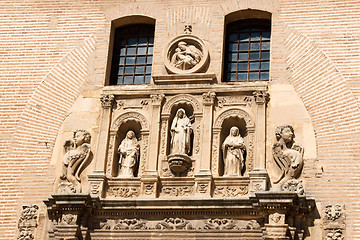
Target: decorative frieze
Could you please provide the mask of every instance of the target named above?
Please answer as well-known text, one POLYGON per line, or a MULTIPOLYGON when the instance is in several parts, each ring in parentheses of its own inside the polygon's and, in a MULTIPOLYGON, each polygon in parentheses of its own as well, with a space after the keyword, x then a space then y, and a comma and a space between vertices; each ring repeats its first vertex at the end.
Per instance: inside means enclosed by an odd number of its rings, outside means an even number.
POLYGON ((110 187, 107 192, 107 196, 110 197, 116 197, 127 198, 131 198, 136 197, 140 195, 140 188, 138 187, 110 187))
POLYGON ((248 186, 215 186, 214 193, 214 197, 236 197, 243 196, 248 194, 248 186))
POLYGON ((194 230, 194 228, 191 223, 183 218, 167 218, 162 221, 158 223, 155 225, 155 229, 164 230, 194 230))
POLYGON ((192 194, 194 191, 194 187, 190 186, 171 186, 171 187, 166 186, 161 188, 161 193, 162 193, 167 196, 172 196, 176 197, 181 196, 187 196, 192 195, 192 194))

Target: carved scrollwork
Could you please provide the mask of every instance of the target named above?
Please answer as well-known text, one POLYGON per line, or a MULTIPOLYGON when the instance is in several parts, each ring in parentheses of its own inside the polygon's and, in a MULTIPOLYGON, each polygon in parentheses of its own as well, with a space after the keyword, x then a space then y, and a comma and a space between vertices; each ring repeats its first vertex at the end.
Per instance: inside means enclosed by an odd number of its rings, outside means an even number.
POLYGON ((261 228, 260 224, 255 220, 251 220, 247 222, 245 228, 246 229, 253 230, 257 230, 261 228))
POLYGON ((34 237, 33 233, 35 229, 37 226, 37 221, 38 217, 39 209, 38 205, 34 204, 30 206, 26 205, 27 206, 22 206, 22 210, 21 215, 19 219, 18 226, 19 231, 18 240, 30 240, 34 239, 34 237))
POLYGON ((144 187, 144 192, 146 195, 150 195, 153 194, 154 190, 154 184, 145 184, 144 187))
POLYGON ((181 103, 187 103, 191 105, 193 108, 195 113, 196 112, 201 112, 202 108, 199 106, 201 106, 197 100, 196 99, 196 98, 191 95, 187 94, 181 94, 175 96, 170 99, 164 104, 163 111, 164 114, 170 114, 172 107, 181 103))
POLYGON ((214 196, 227 197, 234 197, 243 196, 247 194, 248 194, 248 187, 246 186, 216 186, 214 190, 214 196))
POLYGON ((145 221, 142 221, 144 220, 133 218, 135 219, 126 219, 112 220, 108 220, 104 222, 100 222, 100 229, 103 230, 144 230, 148 229, 148 228, 145 221))
POLYGON ((167 218, 162 221, 158 223, 155 225, 155 229, 164 230, 194 230, 194 228, 190 222, 189 221, 182 218, 167 218))
POLYGON ((343 213, 343 206, 339 204, 331 205, 333 204, 327 204, 325 208, 325 215, 326 219, 331 221, 335 221, 341 217, 342 217, 343 213))
POLYGON ((269 100, 269 95, 267 91, 255 91, 253 94, 255 98, 256 103, 260 104, 264 104, 268 102, 269 100))
POLYGON ((148 146, 149 141, 148 136, 144 136, 142 146, 141 161, 140 159, 141 163, 140 172, 142 175, 145 171, 146 162, 147 158, 148 146))
POLYGON ((203 96, 203 103, 206 104, 213 104, 216 98, 216 96, 215 92, 206 92, 208 93, 203 93, 202 98, 203 96))
POLYGON ((73 214, 63 214, 61 220, 60 224, 69 225, 76 225, 77 219, 77 215, 73 214))
POLYGON ((231 230, 236 229, 236 223, 234 220, 230 219, 221 219, 215 218, 217 219, 213 219, 207 220, 207 222, 205 224, 204 229, 209 230, 231 230))
POLYGON ((217 133, 213 135, 212 153, 212 171, 214 175, 218 175, 218 165, 219 147, 219 143, 220 135, 221 134, 217 133))
POLYGON ((238 96, 234 97, 219 97, 217 101, 217 106, 220 108, 222 108, 226 106, 238 106, 236 105, 243 106, 251 106, 254 101, 254 97, 250 96, 238 96))
POLYGON ((304 186, 303 188, 302 182, 295 179, 291 179, 282 185, 282 190, 284 191, 291 192, 295 192, 300 195, 304 195, 305 193, 304 186))
POLYGON ((107 175, 110 176, 112 175, 112 167, 114 156, 114 152, 115 138, 116 138, 115 134, 110 134, 109 141, 108 153, 107 158, 107 168, 106 166, 107 171, 107 175))
POLYGON ((329 230, 326 235, 325 240, 343 240, 344 238, 343 234, 343 230, 341 229, 331 229, 333 230, 329 230))
POLYGON ((199 183, 198 186, 198 192, 201 193, 206 193, 208 190, 209 184, 205 183, 199 183))
POLYGON ((173 196, 187 196, 193 193, 194 189, 192 186, 185 186, 183 187, 163 187, 160 191, 166 195, 173 196))
POLYGON ((110 197, 116 197, 129 198, 136 197, 140 195, 140 188, 136 187, 112 187, 108 190, 107 195, 110 197))

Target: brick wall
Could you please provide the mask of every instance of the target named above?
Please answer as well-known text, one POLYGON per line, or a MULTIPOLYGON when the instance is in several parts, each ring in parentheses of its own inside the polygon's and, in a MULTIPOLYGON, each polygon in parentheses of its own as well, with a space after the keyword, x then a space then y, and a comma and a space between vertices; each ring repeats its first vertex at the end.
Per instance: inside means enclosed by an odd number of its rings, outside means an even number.
POLYGON ((359 168, 360 122, 360 83, 359 79, 360 65, 360 2, 347 0, 297 0, 275 1, 268 0, 224 1, 150 1, 136 2, 108 0, 78 0, 74 1, 58 0, 2 0, 0 4, 0 162, 0 239, 14 239, 16 232, 16 224, 21 204, 40 203, 53 191, 54 168, 50 162, 56 137, 62 124, 75 100, 85 90, 100 88, 104 80, 110 24, 110 20, 126 15, 141 14, 156 18, 156 31, 154 65, 154 73, 160 73, 164 70, 162 64, 162 51, 169 38, 181 33, 186 20, 194 24, 193 31, 209 43, 212 61, 209 69, 221 79, 222 34, 224 23, 224 15, 236 10, 249 8, 273 11, 273 37, 271 74, 273 83, 291 83, 303 101, 313 123, 316 136, 317 152, 316 167, 323 167, 324 172, 317 176, 318 170, 308 165, 305 170, 307 190, 320 202, 345 203, 347 208, 347 239, 360 239, 360 172, 359 168))

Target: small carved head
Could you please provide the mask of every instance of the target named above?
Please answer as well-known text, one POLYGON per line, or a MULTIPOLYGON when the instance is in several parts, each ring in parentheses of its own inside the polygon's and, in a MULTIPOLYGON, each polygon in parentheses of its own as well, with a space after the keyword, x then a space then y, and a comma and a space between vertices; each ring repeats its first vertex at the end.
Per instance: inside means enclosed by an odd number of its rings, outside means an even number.
POLYGON ((283 125, 279 127, 278 126, 275 132, 277 140, 283 139, 286 142, 284 143, 292 142, 295 137, 294 130, 292 126, 290 125, 283 125))
POLYGON ((178 43, 178 47, 182 50, 183 50, 183 51, 187 49, 187 43, 183 41, 181 41, 178 43))
POLYGON ((79 146, 83 144, 84 143, 90 143, 91 137, 90 133, 88 131, 81 129, 74 131, 73 136, 73 138, 75 142, 76 146, 79 146))
POLYGON ((177 111, 177 112, 176 116, 180 118, 183 118, 185 114, 185 110, 181 108, 177 111))
POLYGON ((133 139, 135 137, 135 133, 131 130, 127 132, 126 137, 129 139, 133 139))
POLYGON ((230 131, 231 136, 238 136, 239 134, 239 129, 237 127, 233 126, 230 130, 230 131))

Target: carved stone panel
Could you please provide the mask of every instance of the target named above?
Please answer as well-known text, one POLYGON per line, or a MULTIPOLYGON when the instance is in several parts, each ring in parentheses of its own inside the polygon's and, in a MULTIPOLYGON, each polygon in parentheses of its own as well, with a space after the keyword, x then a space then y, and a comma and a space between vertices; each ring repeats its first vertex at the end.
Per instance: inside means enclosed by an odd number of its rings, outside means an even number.
POLYGON ((34 238, 34 231, 38 224, 38 219, 39 209, 38 205, 33 204, 35 205, 28 206, 28 205, 22 207, 22 210, 20 218, 19 217, 18 228, 19 234, 17 239, 20 240, 33 240, 34 238))

